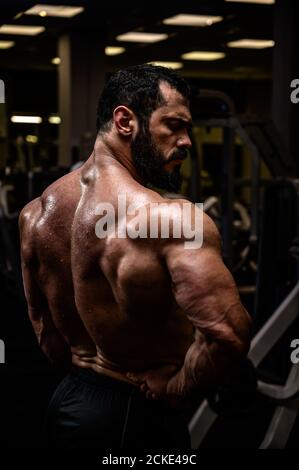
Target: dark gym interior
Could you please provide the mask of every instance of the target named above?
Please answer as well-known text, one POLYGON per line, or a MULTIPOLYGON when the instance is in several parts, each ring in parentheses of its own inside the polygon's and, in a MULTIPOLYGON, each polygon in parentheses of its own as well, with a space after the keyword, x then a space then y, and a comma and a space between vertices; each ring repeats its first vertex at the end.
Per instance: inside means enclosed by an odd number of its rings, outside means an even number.
POLYGON ((42 449, 41 434, 44 413, 51 395, 64 371, 54 369, 39 348, 29 320, 21 273, 18 217, 25 204, 40 195, 46 187, 84 162, 91 153, 96 134, 96 109, 99 96, 106 80, 117 70, 130 65, 152 63, 172 67, 191 84, 191 108, 193 120, 192 149, 182 168, 183 180, 181 195, 194 202, 201 202, 221 232, 223 260, 234 276, 242 301, 253 319, 253 338, 249 357, 258 381, 257 391, 250 392, 250 379, 244 387, 238 383, 225 393, 218 414, 204 400, 190 416, 190 430, 194 449, 244 449, 296 448, 299 436, 298 400, 299 384, 299 367, 291 358, 299 333, 298 234, 299 198, 299 90, 299 62, 297 57, 299 5, 295 0, 217 0, 146 2, 132 0, 118 4, 93 0, 47 0, 31 1, 0 0, 0 213, 0 421, 3 432, 0 448, 42 449), (121 38, 127 33, 152 33, 164 35, 152 42, 147 38, 121 38), (49 6, 74 7, 71 17, 61 9, 59 13, 47 10, 49 6), (240 394, 246 397, 246 406, 237 406, 240 394), (177 24, 178 15, 191 15, 184 18, 177 24))

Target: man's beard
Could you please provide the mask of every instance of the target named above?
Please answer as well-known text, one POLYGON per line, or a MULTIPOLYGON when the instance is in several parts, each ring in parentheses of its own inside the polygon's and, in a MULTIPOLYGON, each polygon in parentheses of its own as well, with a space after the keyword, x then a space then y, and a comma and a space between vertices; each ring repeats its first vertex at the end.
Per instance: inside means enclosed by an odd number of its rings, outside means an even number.
POLYGON ((163 154, 159 151, 152 138, 150 132, 142 129, 138 133, 131 145, 132 156, 135 167, 140 177, 147 183, 149 183, 153 186, 173 192, 178 192, 182 182, 182 178, 180 172, 180 165, 175 166, 173 171, 167 172, 164 167, 165 164, 175 160, 183 160, 186 156, 187 153, 185 149, 175 151, 167 161, 164 160, 163 154))

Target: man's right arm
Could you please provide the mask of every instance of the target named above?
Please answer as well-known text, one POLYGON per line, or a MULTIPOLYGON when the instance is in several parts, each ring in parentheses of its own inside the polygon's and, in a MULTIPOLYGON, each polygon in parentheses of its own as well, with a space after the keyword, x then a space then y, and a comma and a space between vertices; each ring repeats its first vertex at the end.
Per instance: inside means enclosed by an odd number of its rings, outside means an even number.
POLYGON ((211 219, 204 215, 204 239, 202 248, 192 249, 186 249, 181 240, 171 239, 165 246, 163 253, 171 279, 173 294, 178 305, 184 312, 195 328, 194 340, 187 352, 184 363, 175 375, 171 377, 167 384, 166 393, 181 396, 188 396, 194 392, 206 392, 211 388, 223 381, 225 377, 247 354, 250 342, 250 322, 249 315, 241 304, 239 296, 234 280, 222 261, 218 231, 211 219))

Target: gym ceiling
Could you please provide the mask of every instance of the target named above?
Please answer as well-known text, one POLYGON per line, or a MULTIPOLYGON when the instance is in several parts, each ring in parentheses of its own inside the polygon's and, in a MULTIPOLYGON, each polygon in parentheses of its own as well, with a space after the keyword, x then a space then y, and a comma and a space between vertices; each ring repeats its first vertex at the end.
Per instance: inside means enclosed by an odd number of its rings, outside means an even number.
POLYGON ((108 73, 123 66, 140 63, 162 61, 180 62, 184 65, 180 70, 184 76, 192 77, 234 79, 271 79, 271 66, 273 48, 258 49, 230 48, 227 43, 242 39, 256 39, 273 40, 273 4, 268 5, 221 0, 202 0, 140 1, 130 0, 121 2, 97 0, 38 0, 32 1, 0 0, 0 25, 22 25, 43 26, 45 31, 35 36, 28 36, 5 34, 0 34, 0 41, 14 41, 14 46, 8 49, 0 49, 0 72, 11 70, 55 70, 56 65, 50 62, 57 55, 57 40, 59 36, 68 32, 92 38, 95 47, 99 46, 99 52, 104 46, 124 47, 126 51, 121 54, 112 56, 106 56, 106 69, 108 73), (21 14, 37 4, 64 5, 85 7, 83 12, 71 18, 61 18, 49 16, 36 16, 21 14), (163 23, 163 20, 179 14, 208 15, 224 18, 206 27, 175 26, 163 23), (117 41, 116 37, 129 31, 167 34, 167 39, 150 44, 117 41), (182 54, 193 51, 219 52, 226 54, 223 58, 211 61, 182 60, 182 54))

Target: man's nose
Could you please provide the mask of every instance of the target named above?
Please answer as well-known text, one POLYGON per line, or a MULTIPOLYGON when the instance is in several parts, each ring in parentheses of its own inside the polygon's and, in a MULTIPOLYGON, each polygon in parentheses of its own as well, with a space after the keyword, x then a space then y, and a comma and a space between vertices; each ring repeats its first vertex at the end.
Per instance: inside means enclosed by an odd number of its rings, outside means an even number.
POLYGON ((190 149, 192 147, 192 143, 190 138, 187 132, 185 135, 180 137, 177 142, 177 147, 180 148, 185 148, 190 149))

